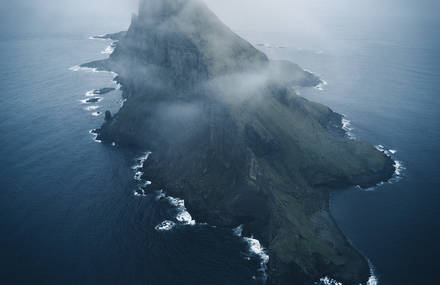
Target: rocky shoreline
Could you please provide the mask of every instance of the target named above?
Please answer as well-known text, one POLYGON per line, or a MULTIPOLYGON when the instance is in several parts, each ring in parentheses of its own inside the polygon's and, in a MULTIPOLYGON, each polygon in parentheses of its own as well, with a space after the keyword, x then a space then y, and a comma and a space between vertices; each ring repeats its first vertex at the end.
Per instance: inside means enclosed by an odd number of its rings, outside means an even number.
POLYGON ((297 95, 294 89, 298 87, 313 87, 322 83, 318 77, 287 61, 273 61, 224 26, 204 4, 193 0, 144 0, 128 31, 120 34, 115 50, 108 60, 95 61, 81 66, 117 72, 126 102, 117 114, 106 113, 105 121, 96 139, 127 147, 134 147, 153 152, 142 167, 143 179, 153 182, 148 189, 165 189, 169 195, 183 199, 188 210, 199 221, 232 228, 242 225, 244 234, 257 237, 268 250, 270 256, 268 284, 312 284, 325 275, 347 284, 365 283, 369 279, 370 271, 367 261, 349 244, 329 213, 329 190, 357 185, 369 187, 391 178, 395 170, 392 159, 367 143, 348 138, 342 124, 342 116, 323 105, 309 101, 297 95))

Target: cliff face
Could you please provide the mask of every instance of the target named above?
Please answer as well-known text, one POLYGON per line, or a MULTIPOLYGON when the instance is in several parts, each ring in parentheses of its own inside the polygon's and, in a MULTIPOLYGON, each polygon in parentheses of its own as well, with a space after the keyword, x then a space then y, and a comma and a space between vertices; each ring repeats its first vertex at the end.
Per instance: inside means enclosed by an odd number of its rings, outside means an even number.
POLYGON ((135 147, 154 152, 144 166, 144 178, 152 181, 151 189, 164 189, 172 196, 183 198, 189 210, 197 220, 233 228, 243 223, 245 233, 254 234, 270 250, 269 282, 275 284, 309 284, 326 275, 348 284, 358 284, 368 279, 369 269, 363 257, 351 247, 334 223, 328 208, 328 189, 353 185, 370 186, 389 178, 394 172, 392 160, 366 143, 347 139, 341 127, 341 116, 323 105, 307 101, 295 93, 294 86, 316 86, 320 79, 289 62, 271 60, 220 22, 216 16, 201 2, 194 0, 146 0, 141 3, 139 16, 135 17, 129 30, 119 43, 109 60, 90 63, 85 65, 113 70, 119 74, 127 102, 116 115, 105 122, 99 135, 102 140, 135 147))

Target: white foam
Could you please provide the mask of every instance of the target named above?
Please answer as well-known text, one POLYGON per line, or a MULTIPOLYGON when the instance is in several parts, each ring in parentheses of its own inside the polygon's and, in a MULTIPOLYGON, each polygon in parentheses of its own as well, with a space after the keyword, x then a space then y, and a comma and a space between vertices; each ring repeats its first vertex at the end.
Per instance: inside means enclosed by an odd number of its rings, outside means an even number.
MULTIPOLYGON (((327 276, 320 278, 319 283, 315 283, 315 284, 326 285, 343 285, 343 283, 331 278, 327 276)), ((365 285, 378 285, 379 283, 378 279, 377 278, 372 271, 371 275, 365 285)), ((358 284, 361 285, 363 284, 358 284)))
POLYGON ((141 178, 144 173, 141 171, 137 171, 135 174, 134 179, 138 181, 141 181, 141 178))
POLYGON ((377 277, 373 275, 371 275, 366 284, 367 285, 378 285, 379 283, 377 277))
POLYGON ((105 54, 111 55, 114 51, 114 47, 112 43, 111 45, 107 46, 105 50, 100 53, 105 54))
POLYGON ((184 200, 168 196, 166 198, 169 203, 177 209, 176 220, 181 223, 187 225, 195 225, 196 221, 192 219, 192 217, 185 207, 185 205, 184 200))
POLYGON ((190 215, 188 211, 182 211, 177 214, 176 219, 180 222, 184 224, 190 225, 194 225, 196 224, 195 220, 193 220, 191 215, 190 215))
POLYGON ((90 90, 86 92, 85 96, 88 97, 93 97, 95 94, 96 96, 95 91, 97 90, 90 90))
MULTIPOLYGON (((133 166, 131 168, 136 171, 135 172, 134 179, 137 181, 142 181, 142 177, 144 173, 141 171, 143 167, 145 162, 149 157, 151 154, 151 152, 144 152, 141 156, 135 159, 137 163, 133 166)), ((150 181, 146 181, 141 185, 139 185, 139 187, 134 193, 135 196, 146 196, 146 188, 153 183, 150 181)))
POLYGON ((378 285, 379 283, 379 281, 377 277, 376 277, 374 265, 372 263, 369 259, 367 259, 369 267, 370 267, 370 276, 367 282, 366 281, 366 285, 378 285))
POLYGON ((88 106, 83 109, 87 111, 92 111, 96 110, 100 108, 100 106, 94 105, 92 106, 88 106))
POLYGON ((173 229, 176 225, 174 222, 167 220, 165 221, 164 221, 155 227, 155 230, 158 231, 169 231, 173 229))
POLYGON ((148 159, 151 154, 151 152, 145 152, 144 154, 139 157, 135 160, 139 163, 133 166, 132 167, 133 170, 137 170, 143 168, 145 161, 148 159))
POLYGON ((108 73, 112 75, 114 78, 119 75, 118 74, 112 71, 102 70, 96 69, 98 68, 83 67, 76 65, 77 66, 70 67, 69 70, 74 71, 81 71, 95 73, 108 73))
MULTIPOLYGON (((156 198, 158 200, 164 198, 168 201, 170 205, 176 208, 177 212, 175 217, 176 221, 183 225, 195 225, 197 221, 195 221, 187 210, 185 206, 184 200, 165 195, 165 194, 161 189, 156 198)), ((146 152, 135 160, 139 163, 131 167, 135 170, 135 174, 134 179, 138 181, 142 181, 142 177, 144 173, 140 170, 143 168, 145 162, 151 154, 151 152, 146 152)), ((150 181, 146 181, 143 186, 140 187, 135 193, 136 196, 144 196, 145 192, 144 188, 153 183, 150 181)))
POLYGON ((123 99, 122 101, 121 99, 120 107, 122 108, 127 100, 128 99, 123 99))
POLYGON ((388 182, 393 183, 399 181, 402 177, 404 170, 406 169, 402 161, 398 160, 396 156, 397 152, 397 150, 391 149, 387 149, 382 145, 378 145, 377 144, 376 149, 382 152, 389 157, 394 161, 394 166, 395 170, 393 178, 388 182))
POLYGON ((249 247, 249 251, 260 258, 260 267, 259 271, 261 272, 264 282, 267 278, 267 265, 269 261, 269 256, 264 248, 260 243, 259 240, 252 238, 254 237, 247 238, 249 237, 243 237, 244 240, 248 243, 249 247))
MULTIPOLYGON (((366 285, 378 285, 379 283, 379 281, 374 271, 374 267, 370 261, 370 260, 367 259, 370 269, 370 276, 368 280, 365 284, 366 285)), ((343 283, 331 278, 327 276, 320 278, 319 282, 314 284, 327 285, 343 285, 343 283)), ((361 285, 363 284, 358 284, 361 285)))
POLYGON ((92 115, 93 116, 97 117, 101 115, 101 112, 93 112, 92 115))
POLYGON ((81 70, 81 67, 78 65, 74 66, 73 66, 68 69, 72 71, 77 71, 81 70))
POLYGON ((92 40, 98 40, 107 41, 110 39, 104 38, 106 35, 107 34, 102 34, 104 35, 93 36, 89 36, 89 39, 92 40))
POLYGON ((146 181, 143 185, 139 186, 137 190, 134 193, 135 196, 146 196, 147 194, 146 190, 148 186, 152 184, 151 181, 146 181))
POLYGON ((335 280, 326 276, 321 278, 320 279, 320 283, 323 285, 343 285, 342 283, 335 280))
POLYGON ((348 138, 353 140, 356 139, 355 135, 353 133, 353 128, 350 120, 346 119, 346 118, 343 114, 342 121, 342 128, 345 132, 348 138))
POLYGON ((162 190, 158 191, 158 192, 156 196, 156 199, 157 201, 161 199, 166 197, 165 192, 164 194, 163 190, 162 190))
POLYGON ((102 141, 97 139, 98 135, 96 132, 96 129, 93 129, 88 132, 93 136, 93 140, 98 143, 101 143, 102 141))
POLYGON ((393 165, 395 169, 393 176, 387 181, 385 182, 381 182, 372 187, 367 188, 363 188, 358 185, 355 187, 358 189, 366 191, 374 191, 378 189, 380 187, 388 183, 388 184, 392 184, 399 181, 403 176, 404 173, 403 173, 406 168, 400 160, 397 160, 397 150, 388 150, 385 146, 381 145, 376 145, 375 148, 380 151, 393 160, 393 165))
MULTIPOLYGON (((166 199, 171 206, 175 207, 177 213, 176 214, 175 219, 179 224, 184 225, 195 225, 197 221, 195 221, 187 210, 185 206, 184 200, 176 198, 170 196, 166 196, 162 189, 160 190, 156 196, 156 200, 159 200, 163 198, 166 199)), ((134 179, 138 181, 142 181, 144 163, 148 159, 152 152, 146 152, 141 156, 136 158, 137 164, 131 167, 135 172, 134 179)), ((156 227, 156 230, 168 230, 173 228, 177 224, 174 222, 166 221, 156 227)), ((137 196, 146 196, 145 188, 153 183, 150 181, 146 181, 143 186, 140 186, 138 190, 133 193, 137 196)))
MULTIPOLYGON (((233 229, 232 230, 234 235, 238 237, 241 237, 244 239, 242 240, 246 241, 249 247, 249 252, 253 255, 257 255, 260 259, 260 267, 259 271, 261 272, 264 282, 267 278, 267 265, 269 261, 269 256, 264 248, 258 240, 252 237, 242 237, 242 235, 243 229, 243 225, 239 225, 239 226, 233 229)), ((246 260, 250 260, 249 256, 246 260)), ((255 275, 252 279, 256 279, 255 275)))
MULTIPOLYGON (((168 196, 166 196, 164 192, 160 190, 156 198, 158 200, 162 199, 163 198, 167 200, 170 204, 172 206, 176 208, 177 212, 176 216, 175 217, 176 221, 181 225, 195 225, 196 221, 192 219, 191 215, 190 214, 185 207, 184 200, 168 196)), ((159 231, 170 230, 174 228, 177 224, 175 222, 169 221, 165 221, 154 228, 159 231)))
POLYGON ((82 67, 78 65, 72 67, 70 67, 69 70, 77 72, 76 71, 92 72, 96 73, 99 72, 97 68, 82 67))
POLYGON ((406 169, 402 162, 398 160, 394 160, 395 174, 398 178, 402 177, 403 171, 406 169))
POLYGON ((380 151, 383 152, 385 151, 385 149, 383 145, 376 145, 375 148, 380 151))
POLYGON ((328 85, 327 81, 321 79, 319 84, 315 86, 316 89, 320 91, 324 91, 324 86, 328 85))

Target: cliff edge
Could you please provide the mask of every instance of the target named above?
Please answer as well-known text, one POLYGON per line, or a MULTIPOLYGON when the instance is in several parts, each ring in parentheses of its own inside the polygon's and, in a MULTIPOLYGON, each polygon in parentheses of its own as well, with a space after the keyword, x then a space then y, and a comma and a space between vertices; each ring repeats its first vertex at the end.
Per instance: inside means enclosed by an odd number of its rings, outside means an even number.
POLYGON ((320 82, 319 78, 288 61, 273 61, 223 24, 200 0, 144 0, 128 31, 122 36, 109 60, 92 62, 83 66, 116 71, 127 101, 117 114, 107 116, 99 134, 101 140, 152 151, 150 158, 144 165, 144 178, 153 182, 151 189, 165 189, 168 194, 184 199, 188 209, 197 220, 231 228, 243 225, 245 233, 255 235, 269 251, 269 284, 311 284, 326 275, 346 284, 357 284, 367 281, 370 271, 367 262, 347 241, 335 224, 329 212, 329 190, 354 185, 371 186, 390 178, 394 172, 393 161, 368 143, 348 139, 342 129, 341 116, 325 106, 307 100, 294 93, 297 86, 317 86, 320 82))

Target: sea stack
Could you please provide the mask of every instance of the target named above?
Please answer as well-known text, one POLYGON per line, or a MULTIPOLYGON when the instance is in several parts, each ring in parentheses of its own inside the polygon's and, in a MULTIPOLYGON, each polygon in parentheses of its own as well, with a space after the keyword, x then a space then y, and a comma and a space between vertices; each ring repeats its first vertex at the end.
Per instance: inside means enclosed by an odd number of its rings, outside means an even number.
POLYGON ((314 87, 322 82, 318 77, 287 61, 274 61, 226 27, 201 0, 142 0, 138 15, 133 18, 130 28, 120 39, 109 59, 83 65, 117 72, 126 102, 121 109, 103 124, 98 138, 106 142, 116 142, 118 146, 133 147, 153 152, 143 167, 144 179, 152 181, 151 189, 164 189, 169 195, 184 199, 186 207, 196 220, 214 225, 233 228, 243 224, 244 235, 253 235, 267 248, 270 258, 268 266, 268 284, 312 284, 325 275, 347 284, 366 283, 370 273, 367 261, 348 242, 336 225, 329 211, 329 191, 355 185, 368 187, 390 178, 394 172, 393 160, 369 144, 348 138, 342 128, 342 116, 323 105, 309 101, 297 95, 295 87, 314 87))

